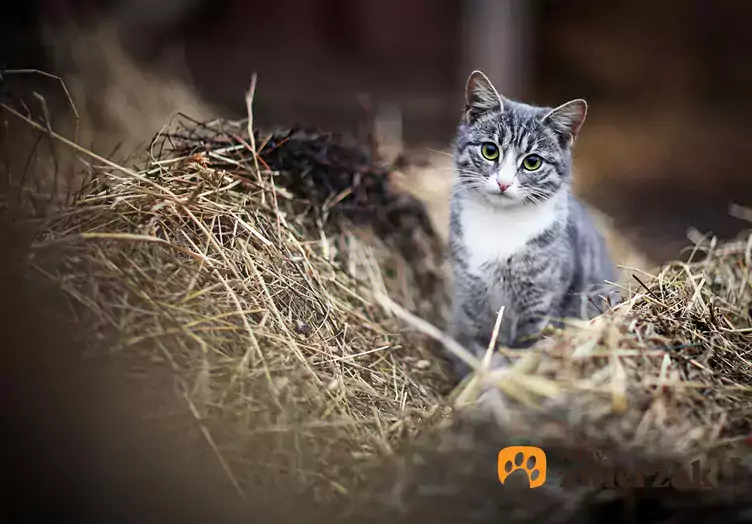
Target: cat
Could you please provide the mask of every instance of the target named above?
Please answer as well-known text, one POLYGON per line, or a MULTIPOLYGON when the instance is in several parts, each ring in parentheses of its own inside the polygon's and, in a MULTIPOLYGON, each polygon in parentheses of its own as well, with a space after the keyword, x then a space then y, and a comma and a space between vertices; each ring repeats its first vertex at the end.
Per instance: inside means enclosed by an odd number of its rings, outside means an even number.
MULTIPOLYGON (((614 282, 615 270, 604 240, 587 210, 571 192, 572 147, 585 121, 588 105, 580 98, 554 108, 532 106, 500 96, 484 72, 474 71, 468 79, 465 92, 466 108, 455 139, 453 156, 454 179, 450 203, 449 250, 453 281, 450 333, 454 339, 480 358, 487 350, 500 308, 505 307, 497 340, 500 345, 509 348, 529 348, 549 322, 559 326, 564 318, 592 318, 602 312, 595 304, 598 295, 608 290, 609 300, 619 302, 618 293, 605 282, 614 282)), ((463 377, 470 371, 465 363, 451 357, 457 374, 463 377)))

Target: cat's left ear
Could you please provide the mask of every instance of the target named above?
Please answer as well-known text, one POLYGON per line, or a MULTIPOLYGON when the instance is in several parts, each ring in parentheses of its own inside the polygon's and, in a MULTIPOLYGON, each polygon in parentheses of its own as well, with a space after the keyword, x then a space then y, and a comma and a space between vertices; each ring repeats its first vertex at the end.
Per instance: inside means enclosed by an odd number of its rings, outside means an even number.
POLYGON ((585 100, 581 99, 577 99, 568 102, 554 109, 543 117, 542 122, 551 126, 555 132, 570 144, 576 139, 584 123, 587 112, 587 104, 585 100))

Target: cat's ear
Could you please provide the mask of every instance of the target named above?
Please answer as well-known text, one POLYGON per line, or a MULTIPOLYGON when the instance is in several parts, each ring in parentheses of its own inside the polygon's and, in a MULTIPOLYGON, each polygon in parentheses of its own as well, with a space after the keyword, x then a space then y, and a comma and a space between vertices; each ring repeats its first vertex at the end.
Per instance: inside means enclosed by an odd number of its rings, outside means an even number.
POLYGON ((474 71, 468 79, 465 91, 466 104, 465 111, 465 119, 467 123, 472 123, 480 116, 490 111, 499 111, 503 110, 503 103, 501 98, 496 90, 486 75, 480 71, 474 71))
POLYGON ((542 122, 546 123, 551 126, 556 133, 569 143, 573 142, 578 135, 584 123, 587 112, 587 103, 581 99, 577 99, 568 102, 550 111, 542 118, 542 122))

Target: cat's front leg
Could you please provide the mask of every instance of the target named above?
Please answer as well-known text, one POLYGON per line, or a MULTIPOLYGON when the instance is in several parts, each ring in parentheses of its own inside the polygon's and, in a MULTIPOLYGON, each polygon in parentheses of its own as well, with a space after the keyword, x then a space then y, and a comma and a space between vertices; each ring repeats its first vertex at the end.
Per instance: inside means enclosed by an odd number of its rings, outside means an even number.
MULTIPOLYGON (((480 358, 486 350, 481 341, 483 337, 484 312, 488 309, 487 297, 488 291, 482 280, 462 271, 455 271, 452 298, 452 309, 450 323, 449 335, 475 358, 480 358)), ((471 371, 466 363, 450 352, 449 358, 459 376, 464 377, 471 371)), ((460 267, 459 264, 455 264, 455 268, 460 267)), ((488 345, 487 339, 484 346, 488 345)))
POLYGON ((521 310, 516 321, 513 346, 515 348, 528 348, 536 342, 540 334, 552 320, 551 316, 555 308, 555 297, 545 292, 545 290, 541 289, 530 296, 524 307, 520 308, 521 310))

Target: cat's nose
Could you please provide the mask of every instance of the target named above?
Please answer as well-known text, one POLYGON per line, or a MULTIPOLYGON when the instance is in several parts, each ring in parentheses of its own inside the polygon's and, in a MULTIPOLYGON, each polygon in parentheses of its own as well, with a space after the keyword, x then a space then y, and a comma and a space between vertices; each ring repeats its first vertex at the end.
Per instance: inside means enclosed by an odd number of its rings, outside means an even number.
POLYGON ((506 191, 510 186, 512 184, 507 184, 500 182, 498 182, 498 186, 500 190, 502 193, 506 191))

